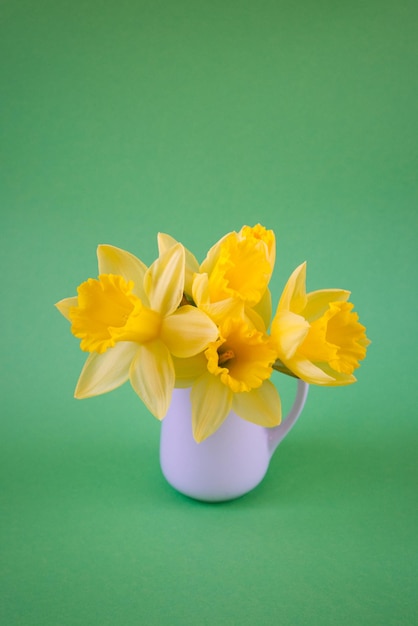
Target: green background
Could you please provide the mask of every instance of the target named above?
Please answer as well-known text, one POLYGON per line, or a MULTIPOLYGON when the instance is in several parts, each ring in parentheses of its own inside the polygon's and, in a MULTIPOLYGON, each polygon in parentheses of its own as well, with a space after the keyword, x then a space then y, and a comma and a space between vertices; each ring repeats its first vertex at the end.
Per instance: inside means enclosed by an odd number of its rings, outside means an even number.
MULTIPOLYGON (((416 623, 415 585, 416 565, 416 338, 417 128, 417 4, 412 1, 216 1, 4 1, 0 3, 1 100, 1 166, 2 341, 0 622, 6 626, 283 624, 287 625, 411 625, 416 623), (301 261, 308 260, 308 289, 347 287, 373 342, 354 387, 311 390, 303 418, 274 455, 267 477, 257 490, 235 502, 208 506, 185 498, 166 485, 158 465, 159 422, 149 415, 129 385, 103 397, 74 401, 73 390, 85 357, 53 303, 75 293, 76 285, 97 272, 95 252, 98 243, 111 243, 133 252, 148 264, 155 260, 157 231, 170 232, 202 259, 210 245, 226 232, 259 222, 276 231, 277 263, 271 287, 276 302, 289 274, 301 261)), ((275 377, 278 387, 292 394, 291 380, 275 377)))

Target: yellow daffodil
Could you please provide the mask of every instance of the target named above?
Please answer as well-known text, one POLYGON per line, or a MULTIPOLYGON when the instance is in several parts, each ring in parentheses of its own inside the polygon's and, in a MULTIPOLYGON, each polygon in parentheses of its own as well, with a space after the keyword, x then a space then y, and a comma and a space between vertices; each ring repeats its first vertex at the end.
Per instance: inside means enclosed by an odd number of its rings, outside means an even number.
MULTIPOLYGON (((253 227, 245 226, 238 232, 233 231, 221 238, 209 251, 204 261, 200 266, 192 253, 186 249, 185 282, 185 291, 187 298, 195 303, 200 309, 204 311, 218 324, 225 317, 244 315, 261 330, 265 330, 269 325, 271 316, 271 296, 268 286, 275 263, 275 237, 273 232, 258 224, 253 227)), ((159 234, 158 241, 160 253, 166 251, 178 242, 167 234, 159 234)))
POLYGON ((273 369, 317 385, 346 385, 356 381, 354 374, 370 343, 349 299, 350 292, 338 289, 327 289, 306 293, 306 262, 291 274, 280 300, 268 335, 272 311, 269 284, 275 262, 275 234, 258 224, 228 233, 212 246, 201 265, 191 252, 169 235, 160 233, 158 237, 159 258, 149 267, 129 252, 109 245, 98 246, 98 277, 89 279, 79 285, 76 296, 63 299, 55 305, 71 324, 71 331, 80 341, 80 348, 89 354, 76 386, 75 398, 85 398, 109 392, 128 381, 151 412, 160 420, 167 414, 174 387, 190 388, 193 436, 197 442, 203 441, 219 428, 232 410, 240 417, 263 427, 275 427, 281 422, 281 404, 279 394, 270 379, 273 369))
POLYGON ((205 313, 192 306, 181 306, 184 291, 185 253, 183 246, 179 243, 170 247, 148 268, 137 258, 124 250, 108 245, 98 246, 99 275, 97 279, 90 279, 80 285, 77 296, 65 299, 57 303, 57 308, 71 323, 72 333, 81 340, 81 349, 90 353, 80 376, 75 393, 76 398, 84 398, 104 393, 114 389, 129 379, 134 389, 149 409, 157 418, 162 419, 168 410, 175 381, 173 358, 186 359, 200 353, 219 336, 217 327, 205 313))
POLYGON ((292 274, 284 290, 272 323, 271 334, 276 346, 278 360, 277 369, 283 371, 288 370, 306 382, 321 385, 345 385, 357 381, 352 372, 359 367, 359 362, 366 357, 366 349, 370 342, 366 336, 365 327, 358 322, 358 315, 352 310, 354 304, 347 302, 351 292, 343 290, 320 290, 306 294, 306 263, 302 263, 292 274))
POLYGON ((241 318, 228 318, 220 326, 220 338, 210 343, 203 355, 199 355, 191 359, 175 359, 176 379, 181 382, 178 386, 192 385, 191 394, 193 435, 196 441, 200 442, 216 431, 226 418, 231 409, 242 418, 262 426, 271 427, 279 424, 281 419, 281 405, 279 395, 274 385, 269 380, 276 355, 269 337, 258 330, 241 318))
POLYGON ((245 226, 238 232, 232 232, 225 236, 212 247, 200 267, 200 273, 208 273, 210 298, 211 302, 217 302, 231 297, 242 301, 248 306, 252 307, 260 302, 266 291, 274 267, 275 257, 275 239, 273 231, 266 229, 259 224, 254 227, 245 226))

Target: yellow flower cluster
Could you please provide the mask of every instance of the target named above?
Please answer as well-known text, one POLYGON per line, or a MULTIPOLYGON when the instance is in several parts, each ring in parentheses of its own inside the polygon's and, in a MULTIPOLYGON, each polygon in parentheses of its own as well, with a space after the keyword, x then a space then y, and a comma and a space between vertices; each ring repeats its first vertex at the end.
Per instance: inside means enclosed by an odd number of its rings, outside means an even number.
POLYGON ((217 430, 231 410, 244 419, 266 427, 277 426, 281 420, 280 395, 270 379, 274 370, 300 378, 309 383, 320 385, 343 385, 355 382, 353 372, 365 356, 369 341, 345 290, 322 290, 306 293, 306 263, 300 265, 290 276, 273 317, 269 283, 275 263, 275 237, 273 231, 257 225, 227 234, 212 247, 201 265, 183 245, 164 233, 158 235, 159 256, 149 268, 128 252, 107 244, 98 247, 98 279, 89 279, 79 286, 77 295, 60 301, 55 305, 71 323, 71 332, 81 340, 80 348, 90 353, 77 383, 75 397, 85 398, 113 390, 128 380, 153 415, 162 420, 170 406, 173 387, 191 387, 192 424, 195 441, 200 442, 217 430))

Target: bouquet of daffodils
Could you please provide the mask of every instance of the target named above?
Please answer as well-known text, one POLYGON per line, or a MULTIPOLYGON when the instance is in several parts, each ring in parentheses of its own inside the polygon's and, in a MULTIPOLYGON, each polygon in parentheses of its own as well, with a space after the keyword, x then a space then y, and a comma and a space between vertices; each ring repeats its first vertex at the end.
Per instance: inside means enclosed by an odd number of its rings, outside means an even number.
POLYGON ((306 293, 306 262, 297 267, 289 278, 273 315, 269 283, 275 263, 275 237, 273 231, 257 225, 226 234, 212 247, 201 265, 189 250, 167 234, 158 234, 159 257, 148 267, 131 253, 110 245, 98 246, 98 278, 90 278, 78 287, 76 296, 63 299, 55 305, 70 322, 72 334, 81 340, 80 348, 89 354, 76 386, 75 398, 85 398, 111 391, 129 380, 133 388, 152 414, 161 421, 169 408, 174 387, 190 387, 193 436, 199 443, 217 430, 232 409, 239 417, 265 427, 274 427, 281 422, 281 406, 279 393, 270 379, 274 370, 299 378, 311 384, 329 386, 350 384, 357 381, 353 373, 365 356, 369 341, 349 299, 350 291, 329 288, 306 293))

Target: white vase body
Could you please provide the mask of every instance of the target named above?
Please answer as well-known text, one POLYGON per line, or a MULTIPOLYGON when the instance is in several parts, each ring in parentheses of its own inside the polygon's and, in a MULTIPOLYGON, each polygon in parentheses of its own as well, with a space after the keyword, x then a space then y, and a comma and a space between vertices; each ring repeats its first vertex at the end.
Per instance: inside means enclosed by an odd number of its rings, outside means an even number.
POLYGON ((298 380, 297 394, 292 408, 287 417, 279 426, 272 428, 264 428, 241 418, 231 411, 227 418, 217 431, 201 443, 195 442, 192 432, 190 389, 174 389, 171 407, 162 423, 160 446, 160 463, 164 477, 179 492, 196 499, 211 502, 230 500, 242 496, 256 487, 266 474, 272 454, 294 424, 301 413, 307 397, 308 384, 298 380))

